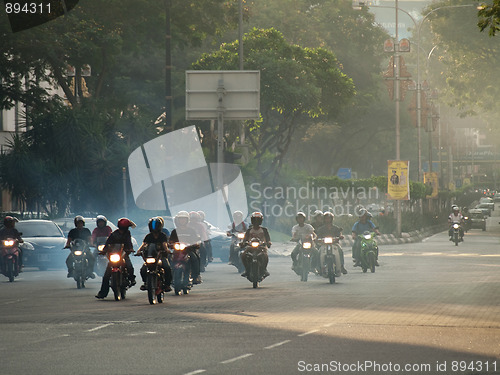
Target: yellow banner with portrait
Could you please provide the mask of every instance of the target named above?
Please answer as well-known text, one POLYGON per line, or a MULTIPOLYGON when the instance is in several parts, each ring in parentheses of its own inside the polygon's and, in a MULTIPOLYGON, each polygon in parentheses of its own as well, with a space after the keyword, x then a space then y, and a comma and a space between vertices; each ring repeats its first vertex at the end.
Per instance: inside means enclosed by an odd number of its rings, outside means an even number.
POLYGON ((432 187, 432 191, 431 195, 426 196, 426 198, 431 198, 433 199, 438 197, 438 192, 439 184, 438 173, 436 172, 424 172, 424 184, 432 187))
POLYGON ((388 160, 388 186, 387 191, 388 199, 395 200, 410 200, 409 183, 409 161, 393 160, 388 160))

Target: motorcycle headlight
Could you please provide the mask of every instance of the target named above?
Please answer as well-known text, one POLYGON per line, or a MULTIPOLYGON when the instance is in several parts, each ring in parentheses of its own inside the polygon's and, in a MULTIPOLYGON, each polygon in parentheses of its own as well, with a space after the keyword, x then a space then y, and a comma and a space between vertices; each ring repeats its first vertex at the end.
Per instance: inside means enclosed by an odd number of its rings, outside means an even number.
POLYGON ((459 225, 458 224, 454 224, 453 227, 454 229, 458 229, 459 227, 459 225))
POLYGON ((365 235, 364 234, 364 238, 368 240, 371 239, 371 235, 369 234, 365 235))
POLYGON ((242 239, 246 236, 245 235, 244 233, 238 233, 237 236, 237 238, 242 239))
POLYGON ((116 254, 111 254, 110 257, 110 261, 115 263, 120 261, 121 257, 120 254, 118 254, 114 253, 116 254))
POLYGON ((98 251, 102 251, 104 249, 105 245, 103 243, 102 245, 98 245, 98 251))
POLYGON ((303 248, 306 249, 310 249, 312 245, 311 244, 310 242, 307 242, 303 243, 303 248))
POLYGON ((146 260, 146 263, 149 264, 154 264, 156 262, 156 258, 150 257, 149 256, 146 260))
POLYGON ((76 256, 80 256, 84 253, 83 252, 79 250, 75 250, 77 251, 74 251, 74 255, 76 256))
POLYGON ((330 244, 333 243, 333 238, 331 237, 325 237, 324 239, 324 243, 326 244, 330 244))
POLYGON ((464 217, 464 220, 468 220, 468 217, 464 217))
POLYGON ((184 250, 186 247, 186 245, 182 243, 175 243, 174 248, 175 250, 180 251, 184 250))
POLYGON ((9 247, 14 245, 14 240, 5 240, 4 239, 3 244, 5 247, 9 247))
POLYGON ((255 248, 259 247, 260 243, 258 242, 251 242, 251 246, 255 248))

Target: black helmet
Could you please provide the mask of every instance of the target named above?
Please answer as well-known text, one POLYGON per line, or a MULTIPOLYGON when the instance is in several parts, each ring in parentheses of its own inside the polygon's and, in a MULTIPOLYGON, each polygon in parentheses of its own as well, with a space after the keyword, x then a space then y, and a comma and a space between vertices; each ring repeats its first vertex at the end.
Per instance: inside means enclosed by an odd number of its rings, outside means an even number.
POLYGON ((150 232, 156 231, 154 232, 159 232, 161 231, 163 227, 163 223, 161 219, 158 217, 154 217, 149 220, 148 225, 150 232))
POLYGON ((251 216, 251 223, 254 225, 261 225, 263 221, 263 214, 260 212, 253 212, 251 216))
POLYGON ((78 222, 82 222, 85 227, 85 222, 84 218, 80 215, 79 215, 74 218, 74 224, 76 227, 78 222))
POLYGON ((14 224, 19 221, 17 218, 10 216, 6 216, 3 221, 4 226, 8 228, 12 228, 16 225, 14 224))

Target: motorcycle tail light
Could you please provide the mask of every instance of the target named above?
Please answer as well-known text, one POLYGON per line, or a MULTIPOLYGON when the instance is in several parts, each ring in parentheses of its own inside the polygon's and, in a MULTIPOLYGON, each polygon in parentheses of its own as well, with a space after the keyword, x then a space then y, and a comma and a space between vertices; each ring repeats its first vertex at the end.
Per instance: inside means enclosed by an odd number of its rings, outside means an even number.
POLYGON ((102 251, 104 249, 105 245, 103 243, 102 245, 98 245, 98 251, 102 251))
POLYGON ((152 257, 148 257, 146 260, 146 263, 149 264, 154 264, 156 261, 156 259, 152 257))
POLYGON ((307 242, 303 243, 303 248, 308 249, 312 248, 310 247, 312 246, 310 242, 307 242))
POLYGON ((120 254, 111 254, 110 257, 110 261, 115 263, 120 261, 121 257, 120 254))
POLYGON ((324 243, 326 244, 330 244, 333 243, 333 238, 331 237, 325 237, 324 239, 324 243))
POLYGON ((458 224, 454 224, 453 227, 454 229, 458 229, 459 227, 459 225, 458 224))
POLYGON ((238 233, 237 236, 237 238, 242 239, 246 236, 245 235, 244 233, 238 233))
POLYGON ((84 253, 82 251, 78 250, 76 251, 74 251, 74 255, 79 256, 80 256, 84 253))
POLYGON ((177 243, 174 245, 174 249, 178 251, 181 251, 185 249, 186 247, 186 245, 182 243, 177 243))
POLYGON ((251 242, 251 246, 255 248, 259 246, 261 244, 258 242, 251 242))
POLYGON ((14 245, 14 240, 4 240, 3 242, 4 246, 9 247, 14 245))

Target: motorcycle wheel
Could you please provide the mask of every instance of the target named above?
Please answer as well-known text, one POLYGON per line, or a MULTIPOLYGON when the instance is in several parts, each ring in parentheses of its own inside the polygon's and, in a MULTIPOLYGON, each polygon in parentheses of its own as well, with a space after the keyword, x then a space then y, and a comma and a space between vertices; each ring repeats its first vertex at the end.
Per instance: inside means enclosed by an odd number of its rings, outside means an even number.
POLYGON ((82 287, 82 278, 79 276, 77 276, 76 279, 77 289, 81 289, 82 287))
POLYGON ((252 263, 252 268, 251 272, 252 278, 253 288, 257 288, 258 287, 259 273, 260 275, 259 268, 259 267, 257 263, 252 263))
POLYGON ((454 239, 455 245, 456 246, 458 246, 459 241, 458 237, 454 239))
POLYGON ((302 262, 302 268, 301 281, 306 282, 308 281, 308 277, 310 266, 310 258, 304 258, 302 262))
POLYGON ((157 301, 156 296, 157 283, 157 279, 156 275, 148 274, 147 281, 147 287, 148 299, 150 304, 156 304, 157 301))
POLYGON ((6 265, 6 275, 8 278, 10 283, 14 281, 14 266, 13 259, 8 259, 6 265))
POLYGON ((118 272, 113 272, 112 274, 111 283, 111 287, 113 291, 115 300, 120 302, 121 296, 121 274, 118 272))
POLYGON ((184 275, 183 274, 183 270, 180 268, 176 268, 174 271, 174 276, 173 281, 175 293, 177 295, 181 295, 182 293, 182 287, 184 275))
POLYGON ((368 259, 369 267, 372 273, 376 272, 375 271, 375 254, 373 252, 369 252, 371 253, 368 253, 368 259))
POLYGON ((334 284, 335 282, 335 278, 334 267, 332 263, 330 262, 329 261, 328 268, 328 276, 330 284, 334 284))
POLYGON ((259 282, 255 281, 253 283, 253 288, 257 288, 258 287, 258 283, 259 282))
POLYGON ((185 287, 184 289, 183 287, 183 294, 187 294, 185 295, 189 294, 189 288, 185 287))

